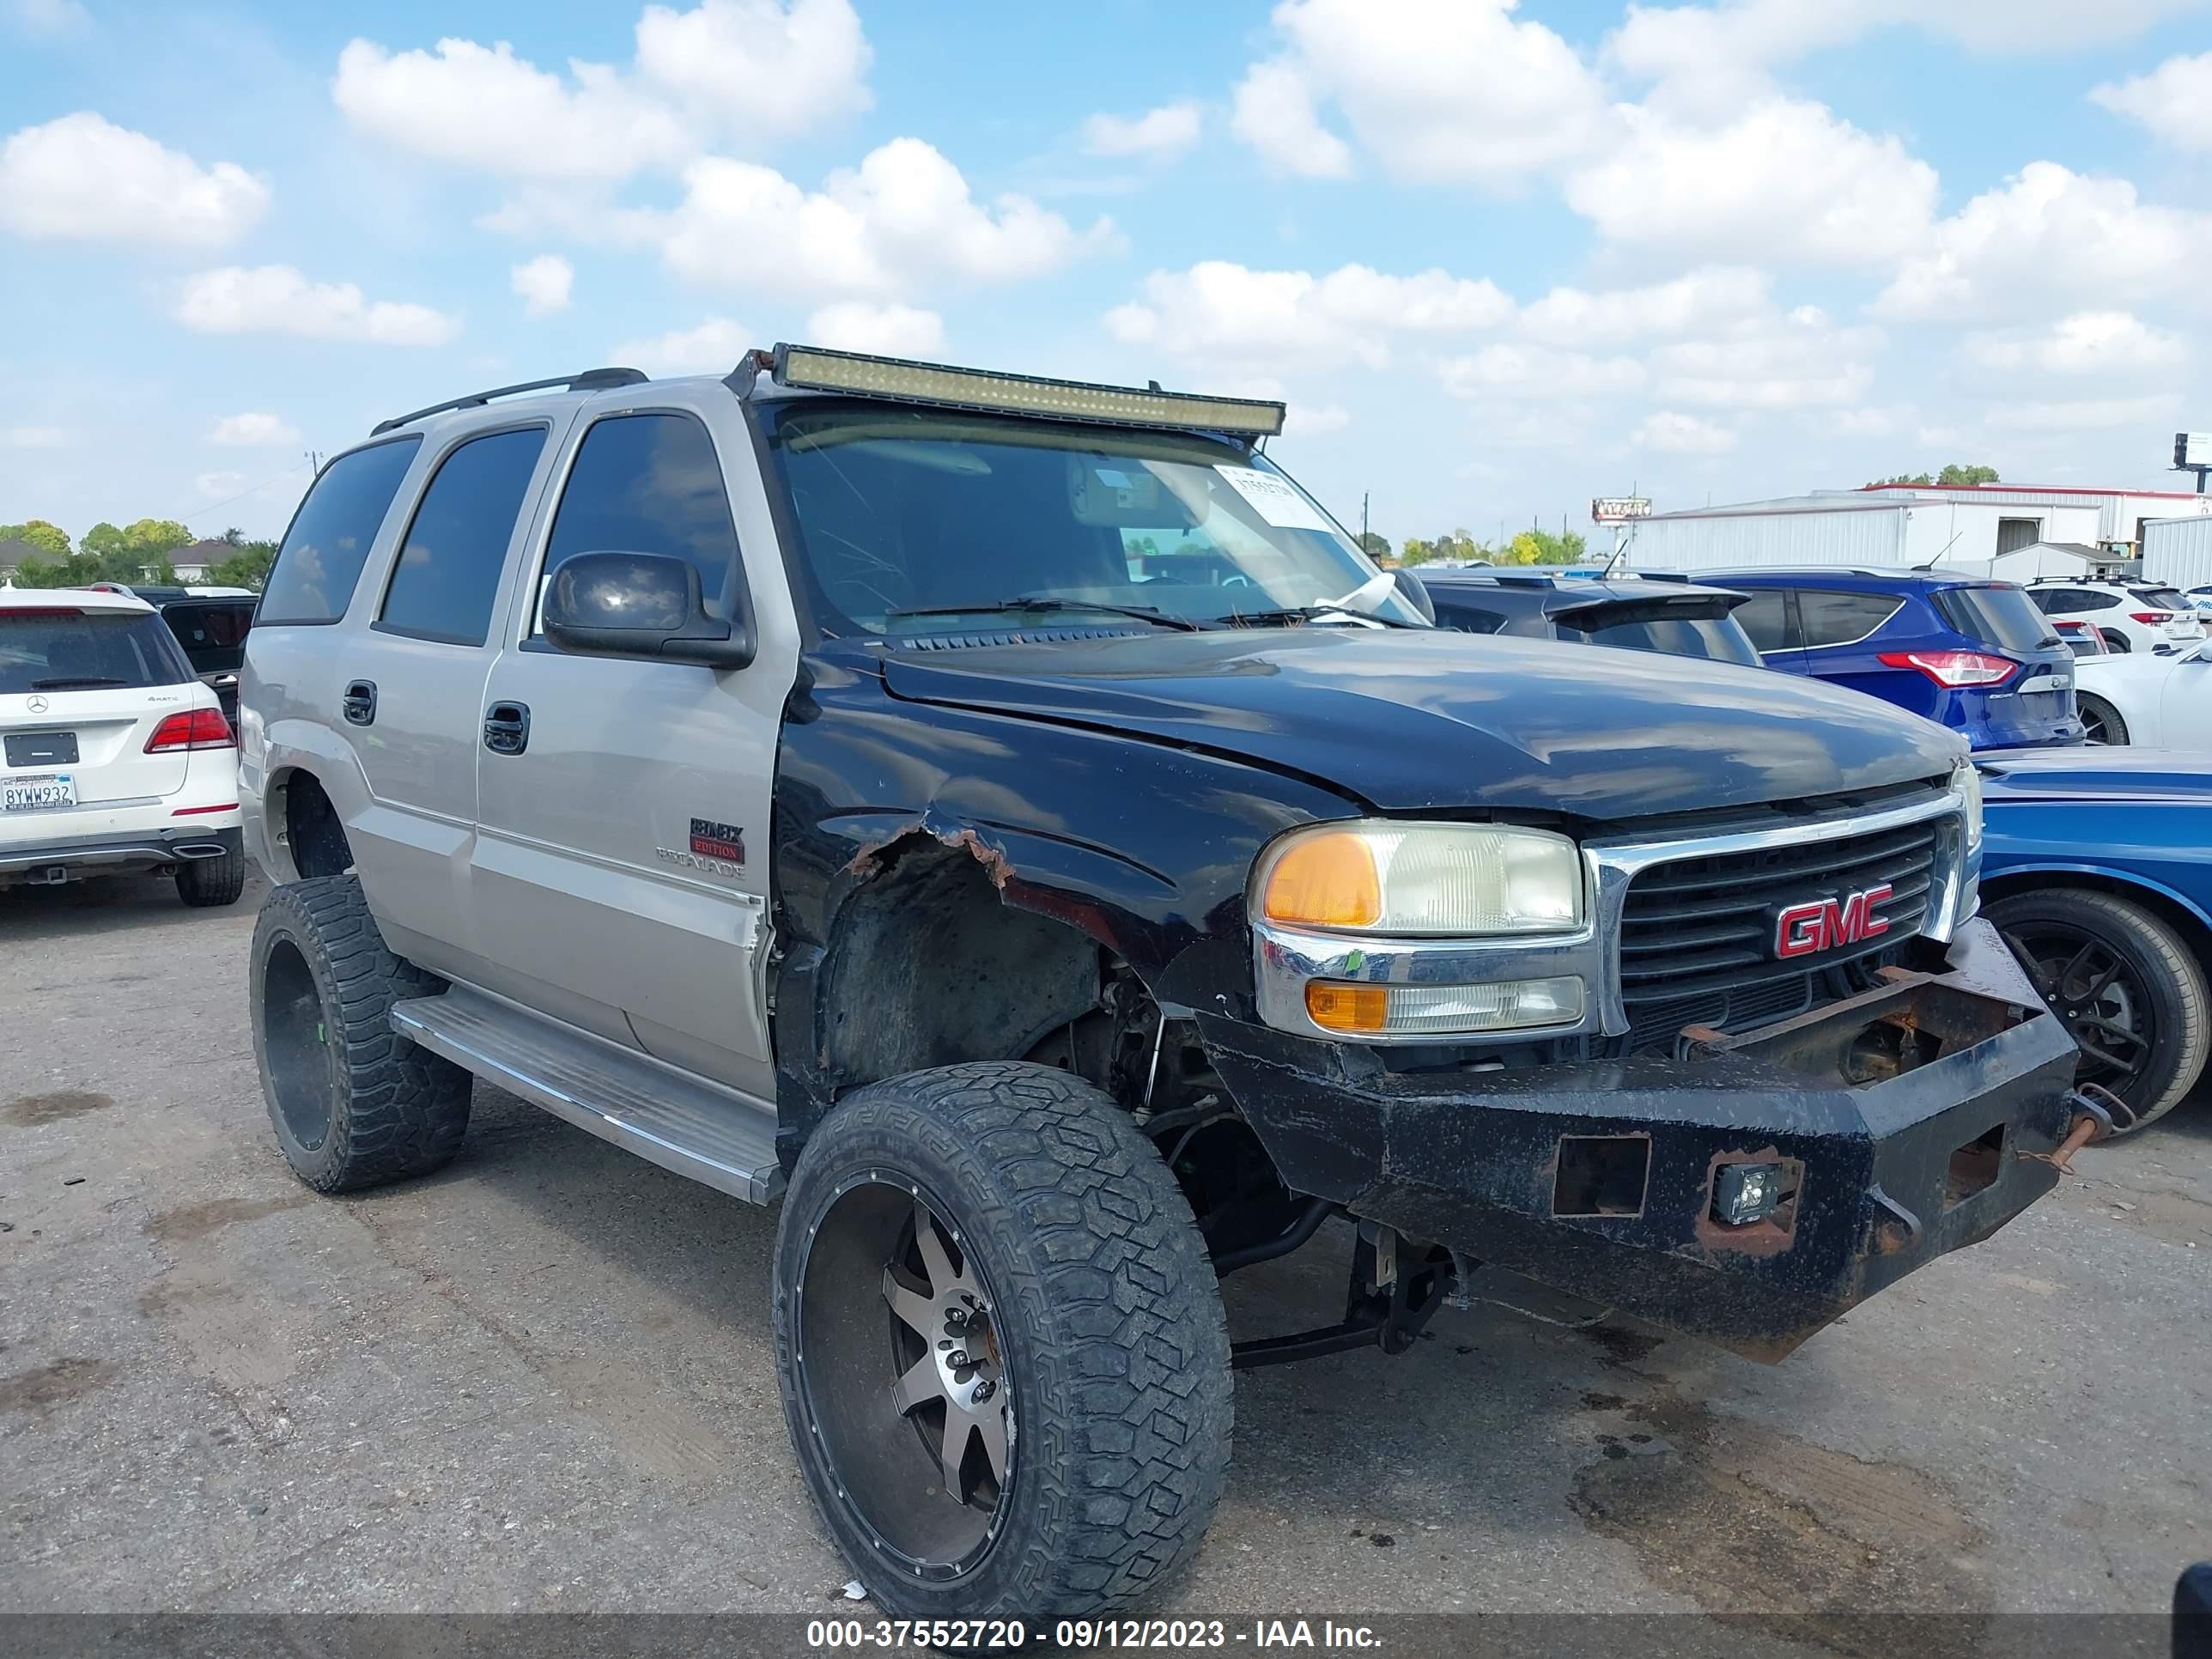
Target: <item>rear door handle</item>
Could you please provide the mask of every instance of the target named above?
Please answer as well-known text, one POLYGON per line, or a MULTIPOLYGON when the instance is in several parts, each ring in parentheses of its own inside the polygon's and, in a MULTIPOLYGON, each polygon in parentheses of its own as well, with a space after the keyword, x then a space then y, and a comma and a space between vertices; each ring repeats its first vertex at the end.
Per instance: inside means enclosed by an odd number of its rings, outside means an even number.
POLYGON ((530 726, 530 711, 525 703, 500 701, 490 705, 484 718, 483 738, 485 746, 495 754, 521 755, 526 750, 530 726))
POLYGON ((343 708, 344 717, 349 723, 365 726, 374 724, 377 699, 377 689, 374 682, 357 680, 348 684, 343 693, 343 708))

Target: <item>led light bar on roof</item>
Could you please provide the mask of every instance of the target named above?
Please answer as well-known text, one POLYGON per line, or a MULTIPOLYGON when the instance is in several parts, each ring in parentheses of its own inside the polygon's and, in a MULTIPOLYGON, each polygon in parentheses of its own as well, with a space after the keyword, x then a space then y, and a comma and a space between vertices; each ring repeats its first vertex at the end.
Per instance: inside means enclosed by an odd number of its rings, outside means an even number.
POLYGON ((1260 436, 1279 434, 1286 411, 1281 403, 1183 394, 1016 375, 779 343, 774 350, 774 379, 783 386, 853 393, 927 404, 1036 415, 1097 422, 1196 428, 1260 436))

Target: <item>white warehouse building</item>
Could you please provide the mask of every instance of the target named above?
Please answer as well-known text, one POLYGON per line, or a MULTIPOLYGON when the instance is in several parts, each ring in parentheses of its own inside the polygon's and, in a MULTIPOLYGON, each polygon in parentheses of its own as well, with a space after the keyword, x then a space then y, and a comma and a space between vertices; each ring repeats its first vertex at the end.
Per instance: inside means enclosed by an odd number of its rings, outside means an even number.
MULTIPOLYGON (((1883 489, 1830 492, 1656 515, 1630 524, 1626 563, 1633 568, 1693 572, 1747 566, 1773 567, 1838 566, 1907 568, 1936 562, 1986 575, 1997 558, 2047 544, 2094 544, 2100 541, 2103 506, 2093 499, 2033 503, 1973 499, 1977 492, 1954 492, 1966 499, 1931 499, 1920 492, 1883 489)), ((2053 550, 2051 574, 2078 574, 2082 565, 2053 550)), ((2021 580, 2008 561, 2007 578, 2021 580)))
POLYGON ((2144 580, 2185 589, 2212 584, 2212 515, 2148 521, 2142 531, 2144 580))

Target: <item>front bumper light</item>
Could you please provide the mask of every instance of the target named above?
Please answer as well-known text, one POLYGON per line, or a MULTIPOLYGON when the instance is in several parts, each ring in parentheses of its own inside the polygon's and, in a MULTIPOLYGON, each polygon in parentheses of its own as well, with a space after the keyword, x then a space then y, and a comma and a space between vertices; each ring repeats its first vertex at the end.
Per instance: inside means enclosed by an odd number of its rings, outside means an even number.
POLYGON ((1449 986, 1397 985, 1315 981, 1307 984, 1304 1000, 1309 1017, 1323 1030, 1353 1036, 1479 1035, 1494 1032, 1535 1030, 1577 1024, 1585 1010, 1585 985, 1577 975, 1449 986))
POLYGON ((1401 937, 1485 938, 1572 933, 1583 927, 1585 908, 1584 875, 1576 843, 1556 833, 1512 826, 1372 821, 1317 828, 1286 836, 1268 850, 1254 875, 1255 910, 1267 921, 1285 926, 1401 937))

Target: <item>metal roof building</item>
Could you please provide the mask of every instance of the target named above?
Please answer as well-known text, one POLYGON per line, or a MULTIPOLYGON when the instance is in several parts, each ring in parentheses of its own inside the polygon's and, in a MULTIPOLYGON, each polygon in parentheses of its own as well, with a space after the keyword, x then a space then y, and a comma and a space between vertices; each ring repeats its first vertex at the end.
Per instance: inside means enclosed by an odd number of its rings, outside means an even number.
POLYGON ((1974 485, 1901 485, 1869 486, 1855 494, 1905 495, 1920 500, 2003 506, 2021 509, 2045 509, 2094 504, 2100 514, 2096 535, 2080 538, 2106 544, 2139 544, 2143 520, 2197 516, 2212 511, 2212 498, 2183 491, 2112 489, 2066 486, 2027 486, 2001 483, 1974 485))
POLYGON ((1978 491, 1945 492, 1936 499, 1909 489, 1826 492, 1653 516, 1630 524, 1627 562, 1633 568, 1694 571, 1741 566, 1908 568, 1938 563, 1986 574, 1992 561, 2043 543, 2100 542, 2103 504, 2068 495, 2049 502, 1986 498, 1978 491))
POLYGON ((2184 589, 2212 584, 2212 515, 2149 521, 2142 526, 2143 569, 2145 579, 2184 589))

